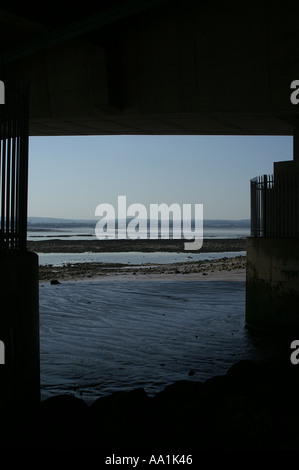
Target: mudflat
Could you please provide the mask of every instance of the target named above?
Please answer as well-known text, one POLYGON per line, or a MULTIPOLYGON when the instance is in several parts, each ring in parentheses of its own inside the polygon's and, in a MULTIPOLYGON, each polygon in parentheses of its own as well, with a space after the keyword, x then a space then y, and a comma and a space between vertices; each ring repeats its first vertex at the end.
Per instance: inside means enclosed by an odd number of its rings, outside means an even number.
MULTIPOLYGON (((87 280, 99 278, 109 280, 113 278, 120 280, 160 280, 164 279, 173 280, 191 279, 196 280, 212 280, 245 281, 246 256, 240 254, 232 258, 225 257, 214 260, 190 261, 162 264, 147 263, 140 265, 95 262, 67 263, 61 266, 39 266, 39 281, 54 281, 59 282, 73 280, 87 280)), ((63 240, 55 239, 46 241, 28 242, 28 250, 40 253, 46 253, 123 252, 137 251, 144 252, 184 252, 184 240, 178 240, 97 240, 63 240)), ((241 252, 246 251, 246 239, 210 239, 205 241, 200 252, 207 253, 214 252, 241 252)))
MULTIPOLYGON (((44 253, 72 253, 95 252, 128 252, 132 251, 147 252, 185 252, 184 245, 185 241, 181 239, 176 240, 166 239, 114 240, 82 240, 56 239, 48 240, 37 241, 27 241, 27 247, 29 251, 44 253)), ((192 251, 192 253, 202 252, 204 253, 211 252, 246 251, 246 238, 236 239, 218 239, 217 238, 204 240, 202 247, 199 251, 192 251)))

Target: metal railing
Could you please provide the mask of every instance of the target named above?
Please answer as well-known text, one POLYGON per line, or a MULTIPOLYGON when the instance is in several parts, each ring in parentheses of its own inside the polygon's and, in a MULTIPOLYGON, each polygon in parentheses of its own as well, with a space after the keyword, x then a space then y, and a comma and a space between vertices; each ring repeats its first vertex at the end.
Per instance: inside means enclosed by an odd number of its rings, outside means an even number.
POLYGON ((251 198, 251 237, 299 237, 299 186, 298 179, 291 175, 285 175, 273 178, 273 175, 264 175, 250 180, 251 198))
POLYGON ((7 254, 13 251, 26 252, 27 226, 28 158, 29 95, 29 87, 22 84, 5 81, 5 104, 0 105, 0 255, 7 254))

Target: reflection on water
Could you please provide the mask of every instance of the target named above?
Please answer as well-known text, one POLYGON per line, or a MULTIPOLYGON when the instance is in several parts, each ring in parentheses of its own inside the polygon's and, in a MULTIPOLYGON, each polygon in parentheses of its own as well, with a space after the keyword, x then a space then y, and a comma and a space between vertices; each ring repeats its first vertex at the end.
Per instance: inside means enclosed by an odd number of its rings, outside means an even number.
MULTIPOLYGON (((42 284, 40 288, 41 356, 41 374, 42 398, 61 393, 71 393, 81 397, 88 403, 100 396, 119 390, 126 390, 143 386, 148 394, 153 394, 164 388, 166 384, 183 379, 203 381, 214 375, 225 373, 231 365, 242 359, 264 360, 276 351, 272 340, 267 344, 258 335, 246 328, 244 319, 245 311, 245 282, 187 281, 137 281, 100 281, 80 282, 65 282, 57 286, 42 284)), ((289 343, 281 346, 287 349, 289 343)))

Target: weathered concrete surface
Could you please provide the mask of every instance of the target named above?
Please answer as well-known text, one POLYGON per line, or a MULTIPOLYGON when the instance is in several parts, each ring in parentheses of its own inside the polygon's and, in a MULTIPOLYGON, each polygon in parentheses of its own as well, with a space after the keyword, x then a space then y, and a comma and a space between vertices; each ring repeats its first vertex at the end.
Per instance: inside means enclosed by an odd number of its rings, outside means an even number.
POLYGON ((291 238, 248 238, 247 243, 246 292, 246 322, 251 325, 269 327, 273 326, 277 327, 284 326, 288 327, 299 326, 299 239, 291 238))
POLYGON ((0 338, 5 346, 5 364, 0 366, 0 406, 6 408, 11 404, 15 406, 25 403, 29 406, 39 403, 40 397, 39 352, 39 316, 38 293, 38 256, 34 253, 29 252, 24 254, 13 254, 1 257, 0 268, 0 294, 1 300, 0 331, 0 338))

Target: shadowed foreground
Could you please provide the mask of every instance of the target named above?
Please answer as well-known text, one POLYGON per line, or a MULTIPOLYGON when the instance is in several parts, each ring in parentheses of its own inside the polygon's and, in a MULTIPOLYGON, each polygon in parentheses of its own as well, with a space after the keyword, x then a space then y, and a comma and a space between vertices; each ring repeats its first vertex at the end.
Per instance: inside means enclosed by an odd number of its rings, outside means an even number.
POLYGON ((96 449, 102 456, 113 452, 123 456, 125 451, 138 452, 182 452, 191 454, 203 450, 298 450, 298 427, 299 411, 298 394, 299 378, 297 370, 289 361, 276 366, 270 365, 258 365, 250 361, 241 361, 230 368, 225 375, 213 377, 204 382, 180 381, 168 386, 161 392, 152 397, 148 397, 142 388, 126 392, 117 392, 98 399, 89 406, 82 400, 69 395, 62 395, 50 398, 42 402, 36 416, 31 416, 27 421, 21 413, 13 420, 9 417, 8 428, 2 427, 1 448, 6 449, 96 449))

